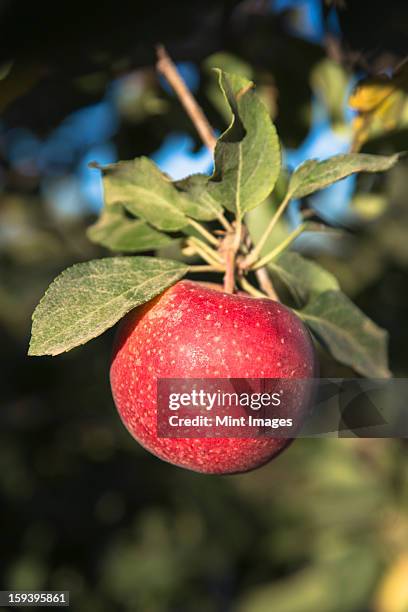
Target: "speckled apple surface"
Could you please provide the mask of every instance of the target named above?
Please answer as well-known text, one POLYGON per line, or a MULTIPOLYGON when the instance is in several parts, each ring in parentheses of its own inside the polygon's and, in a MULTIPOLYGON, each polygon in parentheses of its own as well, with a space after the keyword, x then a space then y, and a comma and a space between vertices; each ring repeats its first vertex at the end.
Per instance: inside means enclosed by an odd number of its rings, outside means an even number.
MULTIPOLYGON (((157 433, 157 378, 288 378, 297 379, 314 378, 316 367, 314 349, 309 333, 295 314, 280 303, 267 299, 257 299, 244 295, 230 295, 192 281, 184 280, 177 283, 155 299, 131 312, 122 322, 117 333, 110 371, 111 388, 116 406, 123 422, 131 434, 139 443, 158 457, 179 466, 203 473, 229 474, 248 471, 266 463, 280 452, 288 443, 288 439, 264 437, 242 438, 158 438, 157 433)), ((308 409, 309 399, 305 399, 305 405, 297 408, 300 412, 308 409)))

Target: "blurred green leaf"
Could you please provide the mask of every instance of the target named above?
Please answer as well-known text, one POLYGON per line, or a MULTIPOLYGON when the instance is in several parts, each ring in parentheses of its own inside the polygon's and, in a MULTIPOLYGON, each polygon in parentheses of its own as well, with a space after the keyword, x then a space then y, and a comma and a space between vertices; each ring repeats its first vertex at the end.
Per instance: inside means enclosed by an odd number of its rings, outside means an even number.
POLYGON ((50 286, 34 312, 33 319, 32 334, 29 351, 29 355, 55 355, 67 351, 96 337, 112 326, 133 308, 146 302, 154 297, 186 274, 188 267, 177 262, 155 258, 143 257, 120 257, 95 260, 75 265, 61 273, 50 286))
POLYGON ((342 65, 326 57, 319 62, 313 67, 310 77, 312 87, 314 91, 324 103, 330 115, 331 120, 335 127, 345 122, 344 113, 344 103, 349 84, 350 76, 346 71, 342 65))
POLYGON ((7 578, 7 583, 10 589, 17 590, 39 590, 45 586, 47 571, 44 562, 40 559, 31 554, 26 554, 13 564, 7 578))
POLYGON ((377 172, 387 170, 397 163, 399 158, 399 154, 388 156, 380 156, 365 154, 346 154, 342 155, 337 155, 320 162, 314 159, 306 161, 295 170, 290 179, 288 190, 292 198, 302 198, 328 186, 356 172, 377 172))
POLYGON ((167 235, 156 230, 140 219, 132 219, 128 218, 121 204, 112 204, 111 206, 105 207, 96 223, 87 230, 88 238, 93 242, 118 252, 138 252, 157 249, 172 243, 172 238, 167 235))
POLYGON ((291 251, 284 252, 277 260, 271 261, 268 265, 268 269, 283 282, 293 295, 302 302, 307 302, 311 295, 322 293, 331 290, 339 290, 339 285, 337 279, 329 272, 323 268, 317 263, 305 258, 298 253, 291 251))
POLYGON ((366 548, 362 550, 355 549, 339 555, 323 564, 314 564, 284 579, 278 580, 272 584, 254 588, 244 599, 238 608, 238 612, 268 612, 275 609, 281 612, 314 612, 318 610, 326 612, 353 612, 364 607, 375 582, 379 567, 378 560, 372 557, 371 551, 366 548))
POLYGON ((135 72, 127 76, 122 82, 117 94, 117 103, 119 111, 122 116, 133 123, 138 123, 144 121, 152 116, 156 116, 163 115, 169 111, 169 105, 167 101, 160 96, 160 89, 158 81, 155 78, 154 73, 151 69, 147 68, 135 72))
POLYGON ((377 378, 389 377, 390 373, 387 366, 387 333, 376 325, 367 317, 340 291, 327 291, 318 295, 313 299, 298 313, 318 339, 338 361, 350 366, 357 372, 363 376, 377 378))
POLYGON ((351 210, 359 216, 363 221, 371 221, 376 219, 383 214, 386 209, 388 202, 386 195, 375 193, 358 193, 353 198, 351 204, 351 210))

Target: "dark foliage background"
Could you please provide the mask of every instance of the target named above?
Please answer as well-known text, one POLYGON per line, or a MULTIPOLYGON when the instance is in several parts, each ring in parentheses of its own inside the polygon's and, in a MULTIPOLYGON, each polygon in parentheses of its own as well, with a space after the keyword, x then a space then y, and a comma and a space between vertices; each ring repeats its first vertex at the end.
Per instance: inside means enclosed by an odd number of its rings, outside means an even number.
MULTIPOLYGON (((50 280, 67 265, 105 254, 86 240, 85 228, 94 220, 101 193, 86 163, 92 159, 127 159, 142 154, 171 158, 188 143, 179 163, 188 169, 205 155, 178 103, 154 75, 154 44, 163 42, 184 71, 215 128, 222 130, 224 123, 214 92, 209 56, 222 52, 219 61, 248 65, 270 109, 288 153, 306 151, 305 137, 313 131, 316 142, 337 142, 338 129, 350 130, 350 122, 328 94, 343 78, 332 65, 343 67, 347 87, 358 77, 397 67, 407 53, 408 15, 406 2, 210 2, 150 2, 1 3, 0 80, 0 399, 0 501, 1 525, 0 588, 70 590, 72 610, 215 611, 278 612, 401 612, 408 610, 408 460, 405 440, 300 440, 272 464, 247 475, 228 477, 201 476, 170 466, 149 455, 130 438, 118 419, 109 391, 108 372, 113 331, 84 347, 57 358, 26 358, 31 312, 50 280), (317 122, 313 109, 320 91, 329 120, 325 129, 317 122), (332 61, 328 85, 316 86, 325 78, 313 77, 324 59, 332 61)), ((395 376, 407 376, 408 313, 407 164, 404 160, 384 178, 361 178, 340 201, 360 216, 352 225, 352 239, 337 250, 314 245, 319 260, 339 276, 342 287, 370 317, 390 332, 390 363, 395 376)), ((366 151, 390 153, 407 147, 408 114, 405 109, 392 129, 379 130, 363 145, 366 151)), ((346 373, 323 355, 323 373, 346 373)))

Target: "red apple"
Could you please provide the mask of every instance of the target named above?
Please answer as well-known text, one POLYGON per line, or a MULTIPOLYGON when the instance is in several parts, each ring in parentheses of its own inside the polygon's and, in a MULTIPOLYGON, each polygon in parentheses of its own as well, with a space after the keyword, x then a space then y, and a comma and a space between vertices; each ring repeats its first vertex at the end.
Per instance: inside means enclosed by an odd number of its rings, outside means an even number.
MULTIPOLYGON (((288 443, 289 439, 268 437, 236 438, 166 438, 157 436, 157 378, 263 378, 310 379, 315 375, 316 365, 313 345, 308 332, 298 317, 290 310, 278 302, 268 299, 260 299, 240 294, 227 294, 200 283, 182 280, 148 303, 132 311, 122 322, 117 334, 110 372, 111 387, 116 406, 125 425, 133 437, 143 446, 157 456, 171 463, 199 472, 222 474, 244 472, 264 464, 279 453, 288 443)), ((293 409, 299 417, 309 409, 310 397, 306 397, 293 409)))

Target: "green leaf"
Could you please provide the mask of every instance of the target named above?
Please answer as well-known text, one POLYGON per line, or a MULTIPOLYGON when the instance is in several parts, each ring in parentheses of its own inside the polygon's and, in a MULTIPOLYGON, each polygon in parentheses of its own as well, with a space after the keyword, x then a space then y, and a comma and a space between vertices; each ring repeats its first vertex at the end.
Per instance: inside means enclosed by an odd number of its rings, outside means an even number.
POLYGON ((189 223, 184 211, 187 206, 186 197, 178 191, 167 176, 149 159, 144 156, 131 161, 120 162, 102 167, 105 205, 109 206, 119 202, 132 214, 143 219, 160 230, 169 231, 180 230, 189 223))
POLYGON ((223 206, 212 197, 208 190, 209 176, 201 174, 195 174, 173 183, 177 189, 186 196, 183 202, 183 209, 188 216, 199 221, 209 221, 215 219, 223 210, 223 206))
POLYGON ((299 198, 307 196, 336 182, 356 172, 376 172, 388 170, 399 160, 399 154, 388 156, 381 156, 365 154, 345 154, 331 157, 324 161, 312 160, 308 160, 298 167, 292 175, 289 183, 288 192, 292 198, 299 198))
POLYGON ((120 203, 130 212, 161 231, 175 231, 184 229, 188 224, 188 217, 204 221, 215 219, 225 207, 241 218, 245 212, 259 205, 273 190, 281 168, 280 148, 275 128, 263 103, 253 91, 253 83, 241 76, 218 71, 220 86, 232 112, 232 123, 217 142, 215 150, 215 168, 213 176, 195 175, 173 183, 149 158, 143 157, 131 161, 120 162, 102 167, 105 201, 106 207, 120 203))
POLYGON ((338 361, 351 367, 360 374, 367 377, 378 378, 389 377, 390 373, 387 366, 387 332, 378 327, 368 318, 340 291, 327 291, 318 295, 308 303, 306 307, 297 312, 320 341, 338 361))
POLYGON ((215 150, 215 169, 208 186, 211 197, 229 210, 236 213, 241 218, 245 212, 258 206, 273 190, 280 171, 281 163, 280 147, 275 128, 263 103, 254 92, 252 83, 244 77, 219 71, 220 86, 231 109, 233 122, 218 140, 215 150))
POLYGON ((89 239, 93 242, 118 252, 138 252, 156 249, 166 246, 172 242, 172 238, 156 230, 140 219, 131 219, 127 217, 121 204, 115 204, 108 207, 105 207, 96 223, 88 229, 87 234, 89 239))
POLYGON ((186 274, 189 268, 178 262, 163 259, 144 257, 119 257, 101 259, 75 265, 64 271, 53 281, 35 310, 33 316, 32 334, 29 351, 29 355, 55 355, 67 351, 96 337, 112 326, 133 308, 142 304, 153 298, 186 274))
POLYGON ((329 272, 313 261, 304 258, 298 253, 292 251, 288 251, 280 255, 278 259, 270 262, 267 266, 271 273, 280 279, 287 287, 294 297, 304 303, 308 301, 311 296, 331 290, 339 290, 339 285, 337 279, 329 272))
POLYGON ((204 71, 210 76, 209 81, 206 87, 206 95, 216 109, 222 116, 225 121, 229 123, 231 119, 231 112, 229 106, 226 102, 224 95, 218 84, 218 76, 215 71, 217 68, 228 73, 237 74, 244 77, 250 81, 253 77, 253 71, 252 66, 237 56, 224 52, 218 52, 206 58, 203 64, 204 71))

